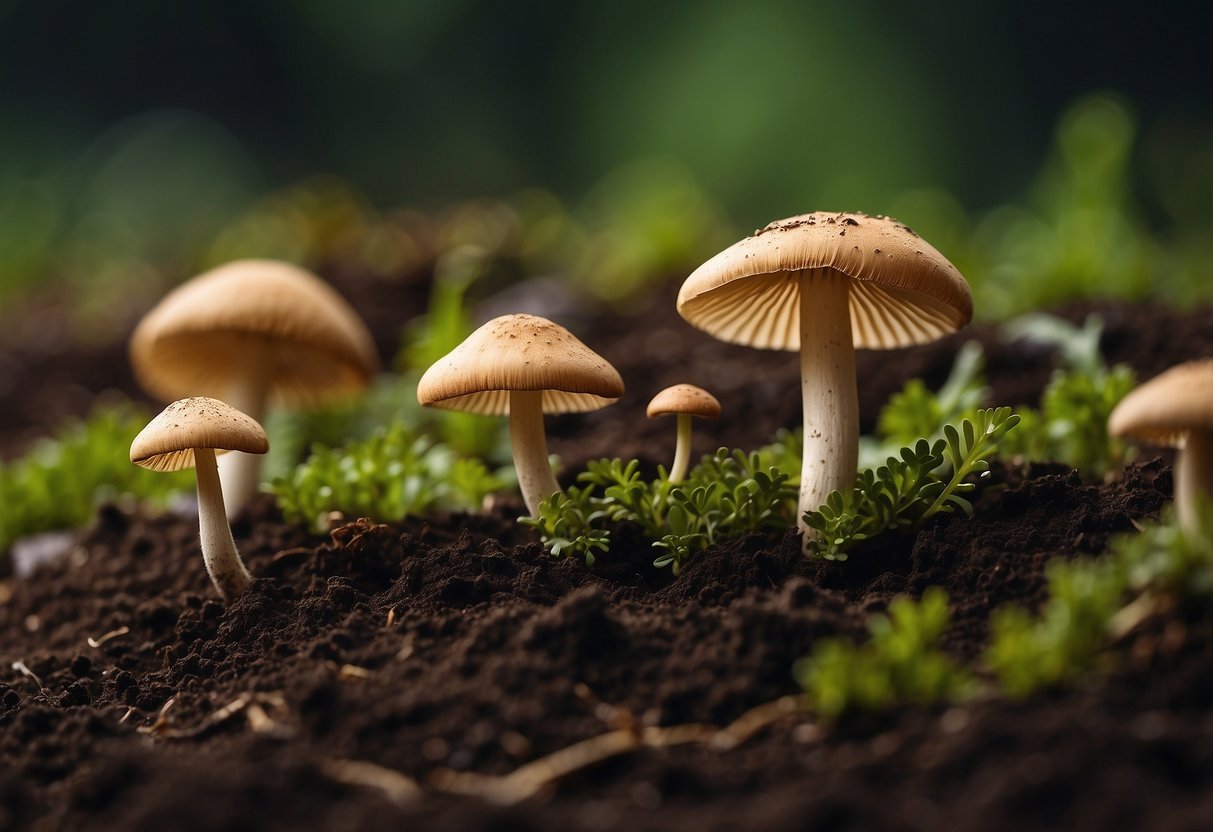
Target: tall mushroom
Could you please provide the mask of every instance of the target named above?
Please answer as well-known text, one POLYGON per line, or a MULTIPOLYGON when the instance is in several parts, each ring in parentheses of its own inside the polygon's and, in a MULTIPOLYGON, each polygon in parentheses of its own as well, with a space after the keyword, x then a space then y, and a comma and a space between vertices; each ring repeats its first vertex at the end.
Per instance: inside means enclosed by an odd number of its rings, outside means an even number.
POLYGON ((1173 491, 1177 520, 1184 530, 1191 532, 1199 530, 1201 506, 1208 510, 1213 499, 1213 358, 1177 365, 1137 387, 1120 401, 1109 416, 1108 429, 1110 434, 1148 444, 1178 448, 1173 477, 1173 491))
POLYGON ((229 602, 248 589, 251 578, 236 548, 226 514, 216 460, 216 452, 237 451, 249 454, 265 454, 268 449, 268 439, 260 424, 247 415, 219 400, 202 397, 193 397, 172 402, 137 435, 130 448, 130 462, 155 471, 175 471, 193 467, 196 471, 201 549, 208 574, 223 598, 229 602))
POLYGON ((646 416, 651 419, 662 415, 677 414, 677 419, 675 455, 668 476, 669 483, 680 483, 685 477, 690 463, 692 430, 692 417, 719 419, 721 408, 719 401, 711 394, 697 386, 689 384, 677 384, 660 391, 648 404, 646 416))
MULTIPOLYGON (((135 377, 148 392, 166 401, 196 395, 218 397, 261 422, 271 398, 293 406, 312 406, 330 398, 362 390, 379 367, 372 338, 359 317, 339 294, 310 272, 289 264, 270 260, 242 260, 228 263, 197 277, 171 291, 137 326, 128 345, 135 377)), ((235 452, 220 460, 228 514, 235 514, 257 490, 262 459, 235 452)))
POLYGON ((857 475, 858 403, 854 348, 887 349, 932 341, 959 329, 972 319, 972 301, 968 284, 952 264, 908 227, 890 218, 854 213, 817 212, 776 221, 716 255, 693 272, 681 287, 676 306, 686 321, 722 340, 754 347, 800 351, 804 444, 799 516, 807 547, 814 533, 803 523, 803 514, 822 505, 833 490, 846 489, 857 475))
POLYGON ((509 415, 511 442, 519 484, 528 512, 535 517, 540 502, 559 490, 549 462, 543 423, 544 413, 588 412, 617 401, 624 391, 622 379, 613 367, 564 328, 544 318, 520 313, 494 318, 477 329, 465 341, 425 371, 418 384, 417 397, 421 405, 488 415, 509 415))

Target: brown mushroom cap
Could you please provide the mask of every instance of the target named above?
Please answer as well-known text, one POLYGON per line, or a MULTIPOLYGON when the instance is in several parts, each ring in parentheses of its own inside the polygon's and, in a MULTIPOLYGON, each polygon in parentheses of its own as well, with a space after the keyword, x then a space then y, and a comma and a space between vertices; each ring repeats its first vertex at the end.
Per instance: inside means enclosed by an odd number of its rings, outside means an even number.
POLYGON ((546 413, 584 412, 598 409, 612 403, 624 393, 621 376, 612 366, 564 328, 542 317, 521 314, 497 317, 482 325, 460 345, 426 370, 418 385, 417 396, 422 405, 489 415, 508 415, 510 391, 542 391, 542 410, 546 413))
POLYGON ((851 322, 855 348, 890 348, 928 342, 957 330, 971 321, 973 308, 969 286, 954 266, 907 226, 890 218, 856 213, 817 212, 776 221, 716 255, 693 272, 682 285, 677 302, 678 312, 690 323, 723 341, 761 348, 799 350, 799 271, 829 267, 853 279, 850 294, 851 322))
POLYGON ((246 414, 219 400, 203 397, 192 397, 172 402, 142 430, 133 441, 130 450, 130 462, 155 471, 175 471, 194 467, 194 448, 211 448, 219 452, 231 450, 261 455, 268 451, 268 439, 262 426, 246 414))
POLYGON ((1109 417, 1108 428, 1110 434, 1160 446, 1182 447, 1189 432, 1195 430, 1213 431, 1213 358, 1185 363, 1171 368, 1137 387, 1121 400, 1109 417))
POLYGON ((168 401, 192 394, 225 395, 234 369, 250 363, 250 350, 264 350, 271 393, 289 403, 307 405, 329 396, 361 390, 378 368, 378 358, 369 332, 350 306, 334 289, 311 273, 290 264, 267 260, 242 260, 228 263, 193 279, 171 291, 137 326, 130 341, 130 358, 140 384, 151 393, 168 401))
POLYGON ((648 418, 671 414, 686 414, 708 419, 717 419, 721 411, 721 404, 712 394, 697 386, 683 383, 671 386, 661 391, 649 402, 646 412, 648 418))

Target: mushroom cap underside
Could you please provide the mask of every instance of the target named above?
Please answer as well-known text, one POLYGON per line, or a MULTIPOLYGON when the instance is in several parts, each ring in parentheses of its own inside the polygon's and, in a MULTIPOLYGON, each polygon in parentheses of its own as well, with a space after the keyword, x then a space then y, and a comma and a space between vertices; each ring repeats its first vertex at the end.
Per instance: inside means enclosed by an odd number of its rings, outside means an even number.
POLYGON ((763 348, 799 350, 801 273, 825 268, 849 279, 851 325, 856 348, 891 348, 928 342, 958 330, 972 320, 973 306, 969 286, 956 268, 932 246, 897 220, 858 213, 818 212, 776 221, 716 255, 693 272, 682 285, 677 302, 679 313, 693 325, 724 341, 763 348))

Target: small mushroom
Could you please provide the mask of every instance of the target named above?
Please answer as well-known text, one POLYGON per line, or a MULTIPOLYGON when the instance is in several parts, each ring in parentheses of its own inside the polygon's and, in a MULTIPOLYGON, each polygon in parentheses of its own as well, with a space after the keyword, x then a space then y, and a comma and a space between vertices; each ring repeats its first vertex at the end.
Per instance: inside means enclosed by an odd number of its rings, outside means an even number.
POLYGON ((519 484, 528 512, 536 517, 539 503, 559 490, 548 459, 542 414, 594 411, 614 402, 625 392, 622 379, 613 367, 564 328, 544 318, 522 313, 494 318, 472 333, 465 341, 425 371, 418 384, 417 397, 421 405, 488 415, 508 415, 510 419, 510 436, 519 484))
POLYGON ((891 348, 928 342, 960 329, 972 319, 972 300, 967 282, 947 259, 903 224, 891 219, 856 213, 817 212, 776 221, 711 258, 688 277, 681 288, 676 305, 684 320, 724 341, 756 347, 800 351, 804 439, 803 463, 798 517, 807 548, 815 533, 804 524, 803 513, 820 508, 832 491, 849 488, 857 477, 858 407, 855 348, 891 348))
POLYGON ((1213 498, 1213 358, 1178 365, 1143 383, 1123 398, 1108 417, 1109 435, 1127 438, 1146 444, 1178 448, 1173 477, 1173 491, 1177 520, 1184 531, 1193 532, 1200 528, 1200 514, 1202 507, 1207 511, 1213 498))
POLYGON ((721 407, 719 401, 711 394, 699 387, 689 384, 678 384, 660 391, 648 404, 646 415, 650 418, 671 414, 677 414, 677 428, 675 456, 668 475, 669 483, 679 483, 685 478, 690 463, 692 430, 692 416, 714 420, 720 417, 721 407))
MULTIPOLYGON (((201 275, 176 288, 142 319, 131 336, 129 351, 135 375, 146 391, 166 401, 197 395, 220 398, 260 422, 271 399, 293 406, 312 406, 338 396, 362 390, 377 370, 378 360, 372 338, 357 314, 335 290, 311 273, 290 264, 268 260, 233 261, 201 275)), ((221 460, 227 512, 234 515, 257 492, 262 458, 234 452, 221 460)))
POLYGON ((249 454, 265 454, 268 449, 268 439, 261 425, 247 415, 219 400, 202 397, 192 397, 173 402, 144 428, 133 441, 130 450, 130 462, 155 471, 175 471, 193 467, 196 471, 201 549, 208 574, 224 600, 230 602, 248 589, 251 578, 236 549, 226 514, 216 460, 216 452, 237 451, 249 454))

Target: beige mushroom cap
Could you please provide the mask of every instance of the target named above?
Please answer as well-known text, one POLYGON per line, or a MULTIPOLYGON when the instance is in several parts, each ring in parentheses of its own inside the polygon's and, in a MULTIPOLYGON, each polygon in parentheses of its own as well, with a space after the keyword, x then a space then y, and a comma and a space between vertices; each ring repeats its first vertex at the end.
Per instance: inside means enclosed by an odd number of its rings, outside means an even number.
POLYGON ((973 308, 970 288, 955 266, 907 226, 890 218, 856 213, 817 212, 776 221, 716 255, 693 272, 682 285, 677 302, 678 312, 690 323, 724 341, 762 348, 798 350, 800 341, 798 272, 809 269, 831 268, 851 278, 850 311, 855 348, 890 348, 929 342, 959 329, 971 321, 973 308))
POLYGON ((1163 446, 1183 447, 1188 433, 1194 430, 1213 431, 1213 358, 1177 365, 1140 385, 1121 400, 1109 417, 1108 430, 1112 435, 1163 446))
POLYGON ((264 350, 272 394, 289 403, 306 405, 330 396, 361 390, 378 368, 378 359, 372 338, 357 314, 335 290, 310 272, 286 263, 268 260, 233 261, 196 277, 169 293, 137 326, 130 341, 130 358, 139 383, 151 393, 168 401, 192 394, 225 395, 233 370, 249 363, 252 350, 264 350))
POLYGON ((683 383, 671 386, 657 393, 649 403, 646 412, 648 419, 669 414, 686 414, 708 419, 717 419, 721 411, 721 404, 712 394, 697 386, 683 383))
POLYGON ((219 452, 230 450, 253 454, 265 454, 269 447, 266 433, 259 423, 244 413, 219 400, 203 397, 192 397, 172 402, 142 430, 133 441, 130 450, 130 462, 155 471, 175 471, 194 467, 194 448, 212 448, 219 452))
POLYGON ((482 325, 460 345, 426 370, 418 385, 417 398, 422 405, 489 415, 508 415, 510 391, 542 391, 542 410, 546 413, 586 412, 605 407, 623 395, 624 385, 619 373, 607 362, 564 328, 544 318, 525 314, 497 317, 482 325))

